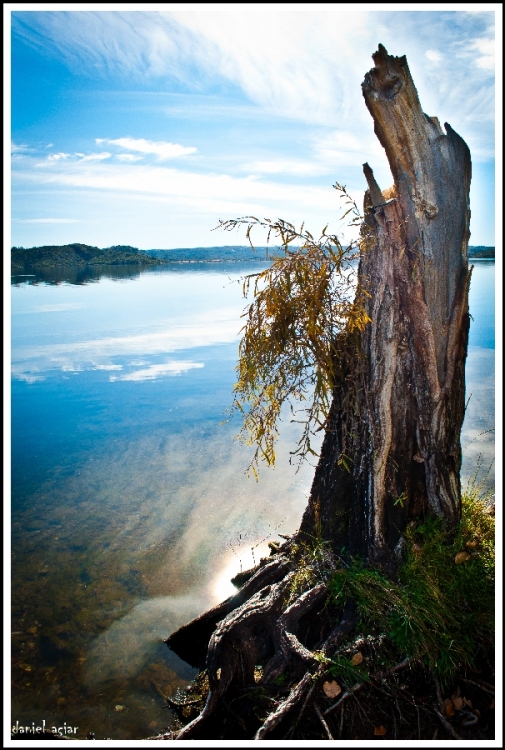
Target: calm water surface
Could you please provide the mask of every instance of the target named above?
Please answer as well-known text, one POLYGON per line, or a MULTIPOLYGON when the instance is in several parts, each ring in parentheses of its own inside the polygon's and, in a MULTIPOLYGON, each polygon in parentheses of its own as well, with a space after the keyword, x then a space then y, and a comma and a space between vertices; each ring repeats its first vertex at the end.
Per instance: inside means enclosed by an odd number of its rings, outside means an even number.
MULTIPOLYGON (((230 405, 243 301, 238 280, 261 264, 186 264, 134 273, 127 269, 111 269, 106 276, 94 271, 61 269, 41 277, 15 277, 12 289, 12 488, 13 722, 79 726, 78 735, 132 740, 162 731, 171 719, 162 699, 188 684, 195 672, 167 650, 162 642, 174 629, 231 593, 230 577, 258 560, 278 533, 292 533, 300 523, 314 469, 306 464, 297 475, 287 460, 297 434, 287 423, 281 437, 277 469, 262 472, 259 484, 243 475, 250 452, 233 441, 238 422, 222 423, 224 410, 230 405)), ((470 293, 472 321, 467 372, 469 401, 463 435, 465 482, 481 462, 480 479, 492 461, 494 416, 494 262, 476 262, 470 293)), ((492 471, 484 482, 491 487, 492 471)))

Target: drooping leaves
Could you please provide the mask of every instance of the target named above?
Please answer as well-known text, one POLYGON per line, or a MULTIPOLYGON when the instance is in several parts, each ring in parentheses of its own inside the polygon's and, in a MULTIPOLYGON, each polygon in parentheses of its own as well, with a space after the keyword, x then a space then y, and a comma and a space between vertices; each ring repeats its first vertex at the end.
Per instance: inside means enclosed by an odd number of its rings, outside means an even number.
MULTIPOLYGON (((257 477, 258 461, 263 460, 269 465, 275 464, 275 445, 282 408, 290 407, 293 421, 303 423, 303 433, 293 454, 301 460, 308 455, 317 455, 311 444, 311 436, 324 427, 339 369, 339 351, 344 335, 360 331, 370 321, 364 310, 363 299, 366 293, 362 283, 357 283, 358 242, 344 247, 336 235, 326 234, 326 226, 318 240, 302 226, 299 231, 287 221, 246 217, 219 223, 226 231, 245 225, 246 235, 252 247, 251 231, 255 226, 267 229, 268 242, 273 236, 280 244, 276 253, 269 253, 273 263, 262 272, 246 276, 243 282, 244 297, 252 292, 253 300, 244 313, 245 322, 239 347, 238 375, 231 412, 238 410, 244 419, 238 438, 256 448, 249 467, 257 477)), ((356 220, 360 217, 358 209, 343 187, 337 183, 336 187, 347 202, 356 220)))

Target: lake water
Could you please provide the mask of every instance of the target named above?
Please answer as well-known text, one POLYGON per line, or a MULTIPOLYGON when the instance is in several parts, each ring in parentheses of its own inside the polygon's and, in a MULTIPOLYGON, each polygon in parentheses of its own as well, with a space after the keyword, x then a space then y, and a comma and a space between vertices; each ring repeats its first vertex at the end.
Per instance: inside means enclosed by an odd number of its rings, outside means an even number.
MULTIPOLYGON (((262 264, 213 263, 161 267, 138 272, 119 268, 99 271, 63 269, 37 277, 13 277, 12 290, 12 539, 13 723, 78 726, 79 738, 93 731, 97 738, 134 739, 152 735, 166 727, 170 719, 162 698, 187 685, 195 672, 167 650, 163 641, 173 630, 232 592, 229 578, 267 553, 267 541, 297 530, 306 502, 314 469, 306 463, 297 474, 288 459, 297 434, 288 422, 281 433, 276 470, 262 469, 259 484, 244 474, 251 451, 232 440, 239 422, 222 423, 231 399, 242 310, 241 276, 262 269, 262 264)), ((467 482, 480 464, 479 478, 489 490, 493 485, 493 472, 486 473, 493 459, 494 428, 494 261, 476 261, 470 291, 471 327, 467 374, 469 400, 462 439, 464 454, 463 481, 467 482)))

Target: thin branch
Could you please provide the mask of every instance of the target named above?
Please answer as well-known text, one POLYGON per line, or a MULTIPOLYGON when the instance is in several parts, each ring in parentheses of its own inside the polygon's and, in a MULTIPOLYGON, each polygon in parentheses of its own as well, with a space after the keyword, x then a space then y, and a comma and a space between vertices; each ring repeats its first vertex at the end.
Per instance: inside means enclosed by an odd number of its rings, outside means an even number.
POLYGON ((403 669, 409 665, 410 661, 410 657, 407 657, 401 662, 388 670, 370 675, 370 678, 374 680, 380 680, 385 678, 403 669))
POLYGON ((342 695, 338 701, 323 712, 323 716, 327 715, 334 710, 339 706, 352 695, 356 692, 363 688, 364 684, 362 683, 356 683, 353 687, 349 689, 342 695))
POLYGON ((316 714, 320 720, 321 723, 329 740, 333 740, 334 738, 331 733, 327 723, 324 718, 316 702, 313 705, 316 714))
POLYGON ((439 709, 434 708, 434 711, 438 717, 440 721, 446 730, 450 733, 453 738, 458 740, 462 740, 462 737, 459 736, 452 726, 442 715, 438 710, 439 709))
POLYGON ((341 707, 341 713, 339 727, 339 739, 341 739, 343 734, 344 721, 345 707, 343 704, 341 707))
POLYGON ((264 739, 266 735, 270 732, 280 723, 283 718, 300 700, 311 681, 312 677, 311 673, 307 672, 297 686, 290 693, 287 699, 280 704, 274 712, 269 715, 264 723, 258 730, 254 738, 256 740, 264 739))
POLYGON ((441 691, 440 683, 438 677, 434 674, 433 677, 435 683, 437 698, 438 703, 440 710, 442 710, 443 704, 443 699, 441 691))
POLYGON ((481 690, 494 696, 495 694, 495 688, 487 683, 483 683, 475 681, 460 677, 459 679, 464 682, 473 686, 480 688, 481 690))
MULTIPOLYGON (((406 667, 410 663, 410 658, 406 658, 401 662, 390 669, 370 676, 370 680, 376 680, 383 679, 406 667)), ((335 710, 345 700, 364 686, 363 683, 357 683, 342 695, 337 702, 324 711, 323 715, 326 715, 335 710)))
POLYGON ((316 686, 316 681, 314 681, 307 695, 300 711, 297 716, 295 721, 293 725, 293 729, 294 729, 300 720, 303 714, 312 695, 316 686))

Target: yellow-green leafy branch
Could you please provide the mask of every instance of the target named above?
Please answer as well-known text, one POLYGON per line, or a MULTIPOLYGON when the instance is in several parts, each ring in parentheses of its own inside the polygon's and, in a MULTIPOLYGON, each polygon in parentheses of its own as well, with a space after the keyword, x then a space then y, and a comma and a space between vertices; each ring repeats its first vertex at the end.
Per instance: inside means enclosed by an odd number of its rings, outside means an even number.
MULTIPOLYGON (((366 293, 363 280, 357 280, 356 261, 365 239, 363 233, 359 241, 344 247, 336 235, 326 233, 326 226, 318 240, 302 226, 298 232, 290 222, 250 217, 221 222, 220 227, 229 230, 245 225, 247 236, 252 247, 251 231, 255 227, 266 228, 269 242, 272 236, 279 242, 280 248, 272 257, 272 264, 262 272, 246 276, 243 282, 243 291, 245 298, 252 290, 253 300, 242 316, 247 320, 241 332, 234 399, 230 412, 238 410, 244 418, 238 438, 256 448, 249 467, 256 476, 259 459, 271 466, 275 461, 275 446, 283 406, 289 405, 294 421, 303 423, 303 433, 293 454, 301 460, 309 454, 317 455, 313 449, 310 440, 315 431, 325 427, 331 401, 331 395, 340 371, 339 354, 351 334, 361 331, 369 321, 363 302, 366 293), (304 408, 295 408, 303 402, 304 408)), ((353 225, 361 221, 360 213, 343 186, 336 186, 349 207, 343 216, 353 213, 353 225)))

